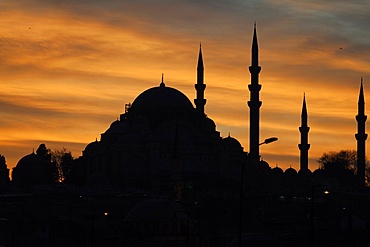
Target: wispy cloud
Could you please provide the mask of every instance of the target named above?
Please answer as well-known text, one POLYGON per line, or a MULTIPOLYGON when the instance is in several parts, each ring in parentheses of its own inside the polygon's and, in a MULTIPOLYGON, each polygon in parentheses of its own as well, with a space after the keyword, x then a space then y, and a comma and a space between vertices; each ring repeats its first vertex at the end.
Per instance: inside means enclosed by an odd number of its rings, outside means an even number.
POLYGON ((306 93, 309 114, 311 167, 315 167, 315 157, 330 150, 355 149, 354 134, 356 130, 357 101, 360 77, 364 76, 365 96, 370 95, 366 82, 370 76, 370 4, 365 1, 273 1, 269 0, 255 1, 134 1, 102 0, 88 1, 2 0, 0 4, 0 14, 2 18, 0 25, 0 86, 2 90, 0 97, 1 116, 0 129, 3 134, 0 140, 0 151, 12 160, 8 165, 13 166, 24 150, 36 146, 39 140, 45 140, 52 145, 65 143, 66 148, 82 151, 83 146, 97 137, 123 112, 125 103, 132 102, 142 91, 159 84, 161 73, 165 73, 166 85, 180 89, 192 101, 195 96, 194 90, 196 61, 200 42, 203 50, 207 101, 206 112, 215 121, 222 136, 226 136, 230 131, 248 151, 249 122, 248 92, 250 55, 253 21, 257 22, 262 70, 260 76, 262 105, 261 110, 261 137, 278 136, 279 142, 263 149, 262 154, 270 164, 279 163, 281 167, 292 165, 298 168, 298 150, 300 117, 303 93, 306 93))

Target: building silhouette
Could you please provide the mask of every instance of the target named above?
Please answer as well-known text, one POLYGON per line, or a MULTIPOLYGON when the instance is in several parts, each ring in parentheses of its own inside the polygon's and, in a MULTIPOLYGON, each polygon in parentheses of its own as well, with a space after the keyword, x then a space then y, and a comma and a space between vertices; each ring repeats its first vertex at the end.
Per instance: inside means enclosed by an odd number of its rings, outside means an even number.
POLYGON ((141 93, 132 103, 126 104, 125 112, 102 134, 100 139, 88 144, 79 160, 80 165, 83 175, 86 179, 96 173, 104 175, 112 185, 145 190, 149 188, 157 193, 163 193, 174 188, 168 188, 168 184, 178 185, 180 180, 184 190, 204 183, 205 177, 210 184, 225 180, 238 181, 240 168, 246 154, 238 140, 229 136, 223 138, 217 130, 214 121, 205 114, 204 108, 206 101, 204 94, 206 86, 204 82, 204 71, 202 51, 200 46, 197 68, 195 108, 183 93, 166 85, 163 75, 159 86, 150 88, 141 93))

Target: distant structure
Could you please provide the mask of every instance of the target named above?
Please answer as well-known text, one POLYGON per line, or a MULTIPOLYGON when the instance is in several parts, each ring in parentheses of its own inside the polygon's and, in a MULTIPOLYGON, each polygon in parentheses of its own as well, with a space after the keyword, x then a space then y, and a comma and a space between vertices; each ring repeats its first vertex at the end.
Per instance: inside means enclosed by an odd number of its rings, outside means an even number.
POLYGON ((310 148, 310 144, 308 144, 308 133, 310 129, 310 127, 308 127, 308 117, 306 103, 305 95, 304 95, 302 108, 301 119, 301 125, 299 128, 299 130, 301 134, 301 142, 298 146, 300 151, 300 170, 301 172, 305 172, 309 170, 308 165, 308 151, 310 148))
POLYGON ((28 185, 40 185, 51 184, 54 180, 54 172, 53 167, 50 162, 49 162, 43 157, 32 152, 32 153, 25 156, 20 159, 17 164, 13 169, 12 174, 12 180, 15 184, 28 185))
POLYGON ((252 46, 251 67, 250 65, 249 69, 251 76, 251 82, 248 86, 250 93, 250 100, 248 101, 248 105, 250 109, 250 147, 249 145, 250 151, 250 163, 255 167, 258 163, 260 158, 259 153, 259 136, 260 128, 259 130, 260 114, 260 108, 262 103, 259 98, 259 91, 261 90, 261 86, 259 83, 259 74, 262 68, 258 65, 259 61, 258 56, 259 56, 258 45, 256 30, 256 24, 254 24, 254 28, 252 46))
POLYGON ((365 114, 365 105, 363 87, 363 82, 361 77, 360 92, 359 91, 358 109, 358 113, 356 117, 358 131, 355 135, 355 137, 357 141, 357 170, 358 184, 360 188, 364 187, 365 185, 365 155, 366 151, 365 144, 367 138, 367 134, 365 132, 365 123, 367 119, 367 117, 365 114))

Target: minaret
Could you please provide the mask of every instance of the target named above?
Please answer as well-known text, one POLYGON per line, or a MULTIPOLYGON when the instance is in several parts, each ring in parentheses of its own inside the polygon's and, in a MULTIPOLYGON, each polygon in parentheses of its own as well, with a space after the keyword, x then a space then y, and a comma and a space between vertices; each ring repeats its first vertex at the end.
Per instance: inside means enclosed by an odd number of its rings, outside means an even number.
POLYGON ((310 148, 310 144, 308 144, 308 133, 310 129, 310 126, 309 128, 307 122, 308 117, 306 105, 305 94, 304 95, 302 108, 301 119, 301 127, 299 127, 299 130, 301 134, 301 142, 298 146, 300 150, 300 171, 305 171, 309 170, 308 167, 308 151, 310 148))
POLYGON ((204 70, 202 54, 201 45, 200 46, 199 55, 198 59, 197 72, 197 84, 195 84, 195 88, 197 92, 197 98, 193 100, 196 106, 196 110, 203 115, 204 115, 204 107, 206 103, 206 99, 204 99, 204 93, 206 86, 206 84, 204 84, 204 70))
POLYGON ((256 24, 254 24, 254 29, 252 45, 252 54, 251 61, 252 65, 248 68, 251 74, 251 82, 248 86, 250 93, 250 100, 248 101, 248 105, 250 109, 250 163, 254 166, 258 165, 259 159, 259 134, 260 108, 262 103, 259 99, 259 91, 261 90, 261 86, 259 83, 259 74, 262 68, 258 64, 258 46, 256 30, 256 24))
POLYGON ((356 117, 358 132, 355 136, 355 137, 357 141, 357 174, 358 184, 361 189, 365 186, 365 155, 366 151, 365 146, 365 142, 367 138, 367 134, 365 132, 365 123, 367 119, 367 117, 365 114, 365 105, 363 89, 363 82, 361 77, 361 82, 359 95, 358 106, 358 114, 356 117))

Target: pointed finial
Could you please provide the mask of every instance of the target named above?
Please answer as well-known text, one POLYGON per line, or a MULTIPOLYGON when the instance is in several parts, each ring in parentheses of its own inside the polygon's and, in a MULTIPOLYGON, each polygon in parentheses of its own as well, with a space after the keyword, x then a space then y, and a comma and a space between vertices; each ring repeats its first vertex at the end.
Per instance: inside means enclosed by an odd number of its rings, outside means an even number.
POLYGON ((257 38, 256 23, 254 23, 253 37, 252 40, 252 66, 258 66, 258 42, 257 38))
POLYGON ((197 69, 203 71, 201 70, 205 70, 204 69, 202 54, 202 49, 201 44, 200 42, 200 47, 199 51, 198 60, 197 69))
POLYGON ((254 21, 254 28, 256 28, 256 21, 254 21))
POLYGON ((228 132, 228 137, 230 137, 230 132, 228 132))
POLYGON ((304 95, 302 107, 301 117, 302 119, 302 126, 307 126, 307 115, 308 117, 307 110, 305 95, 305 92, 304 95))
POLYGON ((358 103, 362 105, 366 104, 365 103, 364 99, 363 84, 363 77, 361 77, 361 82, 360 86, 359 99, 358 103))
POLYGON ((165 86, 164 79, 164 73, 162 73, 162 77, 161 81, 160 86, 163 87, 165 86))

